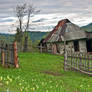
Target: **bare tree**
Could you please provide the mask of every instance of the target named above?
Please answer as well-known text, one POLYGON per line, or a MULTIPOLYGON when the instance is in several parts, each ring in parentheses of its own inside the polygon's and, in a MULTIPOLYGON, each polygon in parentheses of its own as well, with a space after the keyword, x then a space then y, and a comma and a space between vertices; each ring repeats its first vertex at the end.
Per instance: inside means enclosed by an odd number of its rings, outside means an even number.
POLYGON ((33 14, 35 11, 35 9, 32 4, 30 5, 28 5, 27 14, 27 22, 25 31, 28 31, 29 29, 30 18, 31 14, 33 14))
POLYGON ((23 21, 23 19, 26 14, 26 4, 22 4, 24 5, 17 5, 16 8, 16 15, 18 19, 19 23, 19 27, 20 31, 22 31, 23 21))
MULTIPOLYGON (((20 5, 17 5, 16 8, 16 15, 18 19, 19 25, 20 34, 23 33, 25 33, 25 38, 24 36, 25 40, 24 38, 24 44, 23 51, 27 51, 28 45, 28 35, 27 31, 29 31, 30 19, 31 15, 34 13, 40 12, 38 11, 40 10, 36 11, 36 8, 32 5, 34 4, 28 4, 30 5, 24 4, 20 5), (28 18, 26 19, 27 21, 24 25, 23 23, 24 19, 22 19, 26 16, 28 18), (24 28, 25 32, 22 32, 24 28), (26 26, 25 27, 25 28, 22 27, 26 26)), ((20 39, 23 40, 21 39, 22 35, 19 35, 20 39)), ((21 45, 22 47, 22 44, 21 45)))

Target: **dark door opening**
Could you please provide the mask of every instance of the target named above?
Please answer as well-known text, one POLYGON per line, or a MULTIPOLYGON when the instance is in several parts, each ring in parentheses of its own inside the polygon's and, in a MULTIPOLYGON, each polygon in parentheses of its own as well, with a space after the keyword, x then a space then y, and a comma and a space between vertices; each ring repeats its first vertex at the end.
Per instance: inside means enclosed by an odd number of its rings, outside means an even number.
POLYGON ((74 48, 75 52, 79 51, 79 42, 78 41, 74 41, 74 48))
POLYGON ((87 52, 92 52, 92 40, 87 40, 86 42, 87 52))
POLYGON ((57 52, 58 53, 60 53, 59 46, 60 45, 56 44, 57 52))

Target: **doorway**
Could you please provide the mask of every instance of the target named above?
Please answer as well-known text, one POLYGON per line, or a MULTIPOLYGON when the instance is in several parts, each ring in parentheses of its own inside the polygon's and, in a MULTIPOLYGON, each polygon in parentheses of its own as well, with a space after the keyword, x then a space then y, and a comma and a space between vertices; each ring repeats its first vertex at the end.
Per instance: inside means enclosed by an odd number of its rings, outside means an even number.
POLYGON ((79 43, 76 39, 76 41, 74 41, 74 50, 75 52, 79 51, 79 43))
POLYGON ((92 52, 92 40, 87 40, 86 42, 87 52, 92 52))

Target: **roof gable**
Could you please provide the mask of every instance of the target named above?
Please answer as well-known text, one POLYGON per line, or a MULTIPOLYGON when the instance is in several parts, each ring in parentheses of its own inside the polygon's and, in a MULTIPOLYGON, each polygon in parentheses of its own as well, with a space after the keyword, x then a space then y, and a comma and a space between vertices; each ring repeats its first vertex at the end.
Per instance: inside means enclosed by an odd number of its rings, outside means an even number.
POLYGON ((64 20, 59 21, 57 25, 56 27, 55 25, 55 27, 50 33, 44 40, 44 42, 47 42, 53 34, 57 31, 58 31, 58 28, 61 27, 66 23, 71 22, 67 19, 62 19, 64 20))
POLYGON ((59 20, 58 24, 52 31, 45 39, 44 42, 55 42, 62 41, 67 40, 65 41, 71 40, 82 39, 86 38, 86 32, 76 25, 70 22, 69 20, 65 19, 60 21, 59 20))

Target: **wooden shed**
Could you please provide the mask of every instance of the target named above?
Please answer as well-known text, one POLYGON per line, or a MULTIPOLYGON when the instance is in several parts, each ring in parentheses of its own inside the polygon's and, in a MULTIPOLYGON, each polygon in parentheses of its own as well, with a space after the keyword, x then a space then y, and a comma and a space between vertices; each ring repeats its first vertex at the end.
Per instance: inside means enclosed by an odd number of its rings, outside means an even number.
POLYGON ((52 53, 55 54, 59 53, 62 54, 64 50, 64 42, 66 42, 66 49, 68 50, 72 50, 74 52, 91 52, 92 46, 91 47, 92 42, 91 40, 92 36, 91 37, 92 33, 89 33, 85 31, 78 26, 74 24, 67 19, 62 19, 64 20, 59 21, 57 25, 56 27, 55 25, 55 27, 43 41, 43 43, 46 43, 47 47, 47 51, 52 53), (90 49, 87 48, 89 48, 90 46, 90 49))

